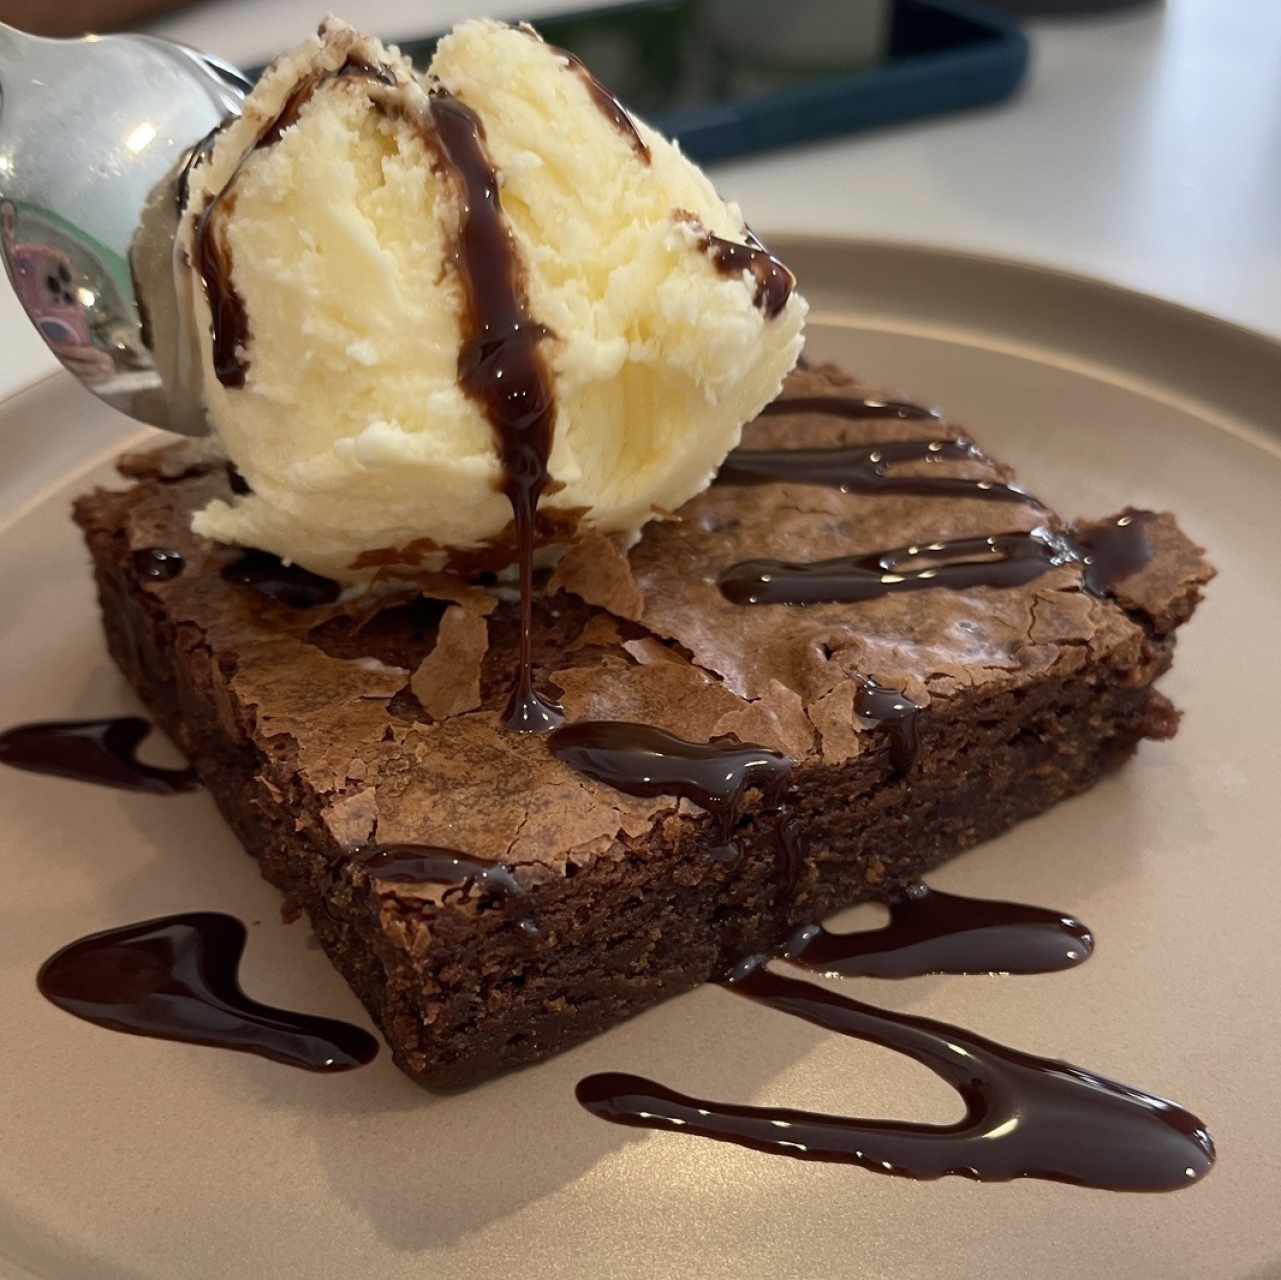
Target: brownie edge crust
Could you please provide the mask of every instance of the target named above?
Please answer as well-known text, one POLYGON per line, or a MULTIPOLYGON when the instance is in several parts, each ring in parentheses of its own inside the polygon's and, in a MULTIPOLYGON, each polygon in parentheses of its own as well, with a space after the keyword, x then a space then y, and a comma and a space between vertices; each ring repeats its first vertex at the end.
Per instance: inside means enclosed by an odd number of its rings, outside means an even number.
MULTIPOLYGON (((1151 558, 1100 600, 1082 591, 1080 566, 1062 566, 1021 587, 933 590, 852 606, 736 608, 713 593, 718 571, 754 553, 801 560, 1058 521, 1033 503, 851 494, 810 484, 716 485, 670 522, 652 526, 627 561, 607 544, 570 553, 548 585, 535 621, 537 676, 559 690, 570 717, 643 721, 698 741, 726 732, 785 751, 796 761, 789 807, 803 844, 798 882, 780 891, 774 819, 750 793, 737 822, 738 864, 716 855, 725 838, 717 821, 684 800, 629 798, 567 769, 539 738, 505 733, 497 723, 517 659, 514 607, 430 575, 364 604, 292 609, 222 575, 241 553, 192 536, 190 513, 230 490, 225 466, 182 444, 121 460, 132 487, 82 496, 74 511, 91 551, 109 651, 157 720, 186 753, 238 837, 293 913, 305 912, 324 949, 370 1011, 404 1071, 430 1087, 457 1087, 554 1054, 665 998, 717 977, 745 952, 775 945, 799 925, 861 900, 889 896, 950 856, 1088 787, 1126 760, 1141 739, 1170 737, 1178 715, 1152 684, 1171 663, 1175 630, 1191 613, 1212 570, 1167 515, 1150 521, 1151 558), (378 881, 363 868, 367 846, 430 844, 509 864, 522 888, 518 904, 475 889, 378 881), (895 766, 888 730, 856 716, 852 691, 859 676, 903 689, 919 704, 917 757, 906 772, 895 766), (145 552, 158 547, 182 553, 184 571, 164 582, 147 576, 145 552)), ((774 415, 747 428, 751 447, 838 445, 958 433, 941 423, 852 421, 801 411, 774 415)), ((868 391, 831 367, 793 374, 786 393, 811 397, 868 391)), ((1010 471, 978 454, 949 473, 1007 482, 1010 471)))

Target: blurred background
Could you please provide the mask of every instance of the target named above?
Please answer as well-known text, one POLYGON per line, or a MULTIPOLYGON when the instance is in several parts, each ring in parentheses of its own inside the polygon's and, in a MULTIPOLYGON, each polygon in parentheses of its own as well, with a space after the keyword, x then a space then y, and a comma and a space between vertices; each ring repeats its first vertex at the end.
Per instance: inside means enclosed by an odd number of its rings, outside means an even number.
MULTIPOLYGON (((532 19, 549 38, 579 53, 624 102, 670 133, 712 171, 719 190, 740 202, 757 230, 911 240, 1044 263, 1111 279, 1281 337, 1281 0, 788 0, 650 0, 585 8, 583 0, 365 0, 344 12, 338 0, 0 0, 0 19, 31 31, 63 35, 128 27, 183 40, 252 70, 307 34, 328 7, 427 61, 433 35, 472 15, 532 19)), ((0 290, 0 396, 56 367, 7 290, 0 290)), ((78 299, 64 289, 49 304, 77 344, 78 299)), ((51 261, 36 272, 50 289, 61 264, 51 261)), ((0 167, 4 164, 4 128, 0 114, 0 167)))

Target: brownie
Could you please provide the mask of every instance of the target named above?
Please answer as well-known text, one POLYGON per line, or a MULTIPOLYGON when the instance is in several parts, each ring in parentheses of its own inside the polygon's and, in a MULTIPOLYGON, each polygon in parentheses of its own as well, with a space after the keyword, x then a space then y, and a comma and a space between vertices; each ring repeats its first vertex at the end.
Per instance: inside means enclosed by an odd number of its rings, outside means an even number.
MULTIPOLYGON (((1189 617, 1212 570, 1169 515, 1142 516, 1146 558, 1125 567, 1104 595, 1085 590, 1080 559, 1045 565, 1026 583, 892 592, 849 604, 745 605, 729 601, 717 581, 727 566, 761 557, 804 562, 1032 529, 1068 534, 1058 518, 1019 494, 853 492, 806 482, 716 483, 672 518, 655 521, 627 555, 602 536, 584 536, 543 585, 535 612, 534 659, 538 685, 557 691, 570 720, 637 721, 702 744, 725 734, 786 753, 794 762, 785 804, 799 862, 780 879, 778 819, 768 795, 749 790, 734 815, 734 830, 686 798, 628 795, 562 763, 542 737, 508 733, 499 722, 517 668, 518 620, 510 594, 431 574, 381 579, 354 601, 317 592, 309 608, 293 607, 226 575, 244 553, 193 536, 190 515, 214 497, 232 498, 227 467, 207 450, 183 443, 121 460, 132 487, 83 496, 75 507, 92 555, 110 652, 160 723, 188 755, 230 824, 292 913, 305 912, 323 947, 366 1005, 405 1071, 427 1085, 453 1087, 553 1054, 665 998, 717 977, 741 955, 777 944, 797 926, 860 900, 893 895, 948 857, 1088 787, 1122 763, 1141 739, 1170 737, 1178 715, 1152 684, 1170 665, 1176 628, 1189 617), (442 848, 507 865, 512 874, 447 885, 372 874, 370 851, 405 845, 442 848), (905 760, 896 726, 859 715, 868 678, 914 701, 917 747, 905 760), (168 578, 148 576, 150 548, 181 552, 184 571, 168 578)), ((759 450, 953 438, 956 428, 919 418, 853 419, 803 408, 764 416, 745 430, 745 445, 759 450)), ((894 466, 894 476, 948 476, 1008 485, 1012 473, 976 450, 894 466)), ((792 374, 783 399, 870 394, 838 369, 819 366, 792 374)))

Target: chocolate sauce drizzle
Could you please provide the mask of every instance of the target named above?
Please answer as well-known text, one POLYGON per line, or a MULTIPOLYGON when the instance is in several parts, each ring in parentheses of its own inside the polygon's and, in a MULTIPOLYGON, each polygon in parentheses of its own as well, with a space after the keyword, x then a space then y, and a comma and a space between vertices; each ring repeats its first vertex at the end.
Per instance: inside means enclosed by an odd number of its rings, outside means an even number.
POLYGON ((744 244, 728 240, 706 231, 700 241, 700 248, 707 253, 720 274, 732 278, 739 277, 745 272, 749 272, 755 280, 754 304, 769 319, 776 317, 785 306, 795 286, 795 277, 787 267, 765 249, 750 231, 745 233, 751 242, 744 244))
MULTIPOLYGON (((357 856, 357 865, 373 879, 380 882, 398 884, 440 884, 450 886, 441 897, 446 902, 456 893, 466 901, 475 890, 479 895, 493 895, 514 903, 526 893, 511 867, 507 864, 462 853, 456 850, 424 845, 400 844, 374 847, 363 851, 357 856)), ((525 915, 517 919, 517 926, 529 939, 539 936, 539 927, 531 916, 525 915)))
POLYGON ((971 461, 985 459, 978 447, 963 439, 898 441, 816 448, 765 450, 738 449, 730 454, 717 476, 718 482, 740 485, 779 482, 821 485, 838 488, 843 492, 882 493, 888 492, 1036 503, 1019 487, 996 481, 944 476, 891 474, 889 468, 903 462, 958 460, 971 461))
POLYGON ((921 707, 903 693, 880 685, 871 677, 858 677, 856 682, 855 711, 858 716, 886 726, 889 735, 891 765, 901 773, 909 771, 916 760, 919 747, 917 717, 921 707))
POLYGON ((955 1124, 939 1125, 849 1118, 787 1109, 745 1106, 688 1097, 636 1076, 612 1073, 588 1076, 577 1085, 578 1101, 600 1118, 624 1125, 693 1134, 797 1159, 851 1164, 878 1173, 927 1181, 952 1174, 987 1182, 1029 1177, 1116 1191, 1170 1191, 1190 1185, 1208 1173, 1215 1159, 1214 1145, 1202 1121, 1174 1103, 1061 1062, 1011 1049, 965 1030, 922 1017, 883 1011, 809 983, 770 972, 758 959, 740 967, 727 985, 734 993, 836 1033, 883 1046, 914 1058, 952 1085, 965 1103, 966 1115, 955 1124))
POLYGON ((180 575, 185 567, 184 557, 175 550, 159 547, 139 549, 131 554, 131 560, 134 570, 140 577, 160 581, 169 581, 180 575))
POLYGON ((81 1019, 120 1032, 249 1053, 314 1072, 343 1072, 374 1060, 379 1046, 370 1033, 342 1021, 273 1008, 247 998, 239 985, 238 970, 247 934, 241 921, 221 913, 197 912, 159 918, 90 935, 61 949, 41 966, 37 980, 40 992, 55 1005, 81 1019))
MULTIPOLYGON (((941 415, 937 410, 907 401, 849 396, 813 396, 782 396, 764 407, 759 416, 778 416, 802 413, 811 413, 844 417, 856 420, 874 419, 925 420, 942 421, 941 415)), ((809 368, 808 364, 798 360, 798 368, 809 368)))
POLYGON ((566 50, 549 45, 552 52, 567 59, 567 68, 579 76, 596 106, 606 118, 626 140, 643 163, 648 166, 652 159, 650 149, 641 137, 632 118, 614 94, 592 73, 580 59, 566 50))
POLYGON ((221 131, 227 126, 223 123, 214 127, 189 149, 180 168, 175 186, 175 198, 177 213, 180 218, 185 212, 188 200, 191 176, 194 170, 207 159, 212 152, 221 131))
MULTIPOLYGON (((204 286, 211 313, 211 331, 214 372, 222 386, 241 389, 245 384, 248 366, 244 353, 250 337, 248 313, 232 279, 232 265, 229 247, 217 233, 216 216, 234 200, 234 184, 249 156, 276 144, 287 129, 297 122, 302 109, 322 84, 338 78, 363 78, 393 87, 397 83, 391 69, 374 66, 354 55, 336 72, 318 73, 302 81, 286 100, 275 118, 266 124, 251 148, 246 152, 221 190, 206 205, 197 220, 194 235, 195 262, 204 286)), ((192 168, 200 157, 193 151, 180 180, 184 207, 186 186, 192 168)))
POLYGON ((1143 568, 1151 560, 1152 548, 1145 528, 1155 516, 1151 511, 1129 509, 1113 521, 1078 525, 1073 530, 1073 537, 1080 549, 1086 589, 1097 595, 1106 594, 1117 583, 1143 568))
POLYGON ((262 595, 280 604, 299 609, 318 607, 336 602, 342 591, 337 581, 311 573, 297 565, 286 565, 274 554, 257 550, 250 550, 224 568, 222 575, 227 581, 250 587, 262 595))
POLYGON ((551 333, 530 315, 516 247, 501 206, 498 177, 484 147, 484 126, 469 106, 441 91, 429 99, 438 147, 462 189, 463 211, 456 260, 466 299, 463 343, 459 358, 459 378, 464 391, 480 404, 492 425, 504 473, 503 489, 512 506, 517 539, 521 609, 518 681, 503 719, 507 728, 519 732, 548 732, 564 720, 560 708, 534 691, 532 677, 533 545, 536 507, 549 479, 547 467, 556 415, 552 379, 540 345, 551 333))
POLYGON ((130 791, 167 795, 194 790, 201 784, 194 770, 166 768, 144 764, 136 758, 136 751, 153 727, 141 717, 128 716, 108 719, 34 723, 17 726, 0 733, 0 762, 21 770, 130 791))
POLYGON ((740 562, 722 573, 718 583, 725 598, 738 605, 860 602, 891 594, 930 588, 1012 587, 1022 585, 1061 565, 1078 562, 1081 557, 1068 539, 1044 527, 1029 532, 1000 534, 899 547, 862 556, 839 557, 817 562, 791 562, 763 559, 740 562))
POLYGON ((831 977, 908 978, 931 974, 1042 974, 1073 968, 1089 959, 1095 942, 1088 927, 1065 913, 1028 905, 963 897, 933 890, 918 882, 890 904, 890 922, 883 928, 835 933, 818 924, 803 925, 780 949, 779 954, 789 962, 831 977))
MULTIPOLYGON (((690 742, 652 726, 622 721, 584 721, 568 725, 556 731, 547 742, 553 755, 573 769, 627 794, 644 797, 674 795, 694 802, 718 819, 725 842, 732 849, 732 838, 743 800, 750 789, 762 791, 768 808, 776 808, 791 775, 792 762, 782 753, 728 736, 705 743, 690 742)), ((795 850, 781 849, 780 862, 796 861, 795 850)), ((786 822, 780 817, 780 831, 786 830, 786 822)))

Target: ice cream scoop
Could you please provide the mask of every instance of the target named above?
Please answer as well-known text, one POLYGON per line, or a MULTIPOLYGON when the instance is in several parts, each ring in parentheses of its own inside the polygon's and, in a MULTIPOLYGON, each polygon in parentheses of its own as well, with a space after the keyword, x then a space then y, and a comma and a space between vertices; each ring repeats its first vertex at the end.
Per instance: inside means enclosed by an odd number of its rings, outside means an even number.
POLYGON ((521 529, 540 544, 565 542, 578 527, 631 536, 650 518, 673 512, 706 485, 750 418, 775 396, 799 353, 806 306, 787 271, 755 243, 740 214, 672 144, 626 113, 575 59, 544 43, 530 29, 469 21, 443 40, 425 78, 395 51, 331 19, 305 45, 273 65, 188 180, 187 211, 178 234, 189 290, 207 412, 250 492, 197 514, 195 530, 218 540, 261 548, 328 576, 352 582, 389 563, 437 567, 462 553, 486 552, 496 567, 514 560, 521 529))

